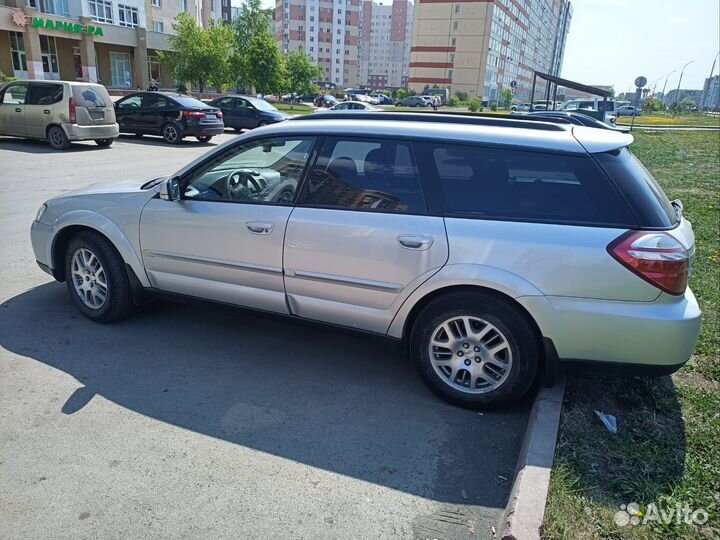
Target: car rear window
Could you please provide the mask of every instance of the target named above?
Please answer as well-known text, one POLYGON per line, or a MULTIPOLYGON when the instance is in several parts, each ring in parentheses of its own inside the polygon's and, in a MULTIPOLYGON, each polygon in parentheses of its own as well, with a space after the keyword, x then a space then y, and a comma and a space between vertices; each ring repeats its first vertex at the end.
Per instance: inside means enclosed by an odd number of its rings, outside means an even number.
POLYGON ((626 205, 590 157, 498 148, 428 142, 417 144, 416 153, 421 163, 421 172, 439 180, 445 215, 615 226, 627 226, 631 221, 626 205))
POLYGON ((193 108, 209 108, 209 105, 203 102, 191 97, 185 96, 173 96, 173 100, 180 104, 182 107, 193 108))
POLYGON ((107 92, 103 87, 87 85, 72 85, 73 95, 76 105, 80 107, 93 108, 101 107, 105 108, 110 106, 111 101, 107 92))
POLYGON ((592 154, 618 186, 625 196, 636 215, 640 226, 658 228, 671 227, 678 223, 679 219, 670 201, 652 175, 630 150, 627 147, 610 152, 592 154))

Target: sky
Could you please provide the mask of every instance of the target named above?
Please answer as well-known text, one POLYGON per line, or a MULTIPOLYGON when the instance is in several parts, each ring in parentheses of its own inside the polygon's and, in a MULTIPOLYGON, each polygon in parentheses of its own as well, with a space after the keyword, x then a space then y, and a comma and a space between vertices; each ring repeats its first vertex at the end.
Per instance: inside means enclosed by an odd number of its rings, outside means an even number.
MULTIPOLYGON (((676 70, 668 79, 666 92, 676 87, 684 63, 695 60, 685 69, 681 86, 686 89, 702 89, 705 79, 709 76, 714 57, 720 50, 720 0, 572 0, 573 15, 567 40, 561 77, 592 85, 612 85, 617 93, 633 90, 635 77, 644 75, 651 87, 657 81, 656 90, 661 92, 667 73, 676 70)), ((263 7, 274 7, 276 0, 263 0, 263 7)), ((231 0, 233 5, 240 5, 243 0, 231 0)), ((717 75, 720 67, 719 60, 713 73, 717 75)))

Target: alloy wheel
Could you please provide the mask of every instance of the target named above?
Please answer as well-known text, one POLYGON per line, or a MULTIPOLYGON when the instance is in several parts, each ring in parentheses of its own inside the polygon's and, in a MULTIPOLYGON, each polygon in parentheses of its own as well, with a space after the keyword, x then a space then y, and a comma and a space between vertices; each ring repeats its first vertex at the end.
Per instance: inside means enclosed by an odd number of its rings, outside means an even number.
POLYGON ((76 293, 86 307, 93 309, 99 309, 103 307, 107 298, 108 292, 107 276, 103 267, 98 258, 93 252, 86 248, 80 248, 73 254, 71 262, 71 268, 72 280, 76 293))
POLYGON ((175 126, 167 125, 163 130, 163 136, 166 141, 170 143, 175 143, 178 138, 178 132, 175 126))

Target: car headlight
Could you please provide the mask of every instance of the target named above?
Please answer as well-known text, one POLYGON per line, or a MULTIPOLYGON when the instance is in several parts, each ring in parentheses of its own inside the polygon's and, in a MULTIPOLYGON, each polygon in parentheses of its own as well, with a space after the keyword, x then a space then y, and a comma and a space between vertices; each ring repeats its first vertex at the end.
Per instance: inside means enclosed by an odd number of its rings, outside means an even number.
POLYGON ((38 210, 36 216, 35 221, 40 221, 41 218, 47 209, 47 205, 46 204, 42 204, 40 208, 38 210))

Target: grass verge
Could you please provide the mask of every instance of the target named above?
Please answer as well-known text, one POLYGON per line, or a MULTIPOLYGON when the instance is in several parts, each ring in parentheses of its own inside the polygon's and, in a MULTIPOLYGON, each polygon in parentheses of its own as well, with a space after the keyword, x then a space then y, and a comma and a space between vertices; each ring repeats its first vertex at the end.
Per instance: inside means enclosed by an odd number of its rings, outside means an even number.
MULTIPOLYGON (((650 126, 697 126, 720 127, 720 116, 713 116, 696 113, 697 114, 681 114, 674 116, 667 113, 659 112, 651 114, 646 114, 636 117, 635 121, 635 125, 650 126)), ((628 116, 623 116, 618 119, 618 124, 630 125, 632 121, 632 117, 628 116)))
POLYGON ((287 103, 274 103, 273 106, 279 110, 288 114, 297 115, 301 115, 308 114, 314 112, 314 108, 307 105, 297 104, 291 105, 287 103))
POLYGON ((653 378, 570 377, 568 381, 543 528, 543 537, 547 539, 699 539, 720 538, 720 217, 718 185, 720 177, 720 135, 716 132, 649 132, 637 132, 633 150, 659 181, 670 198, 681 198, 685 205, 685 216, 692 221, 696 237, 696 252, 690 284, 704 311, 703 326, 695 354, 686 367, 671 377, 653 378), (609 433, 594 415, 595 409, 616 415, 618 423, 618 434, 609 433), (709 514, 703 526, 685 523, 683 513, 686 508, 692 511, 703 509, 709 514), (622 505, 638 503, 640 515, 630 516, 622 505), (633 517, 641 521, 636 525, 623 523, 633 517), (659 513, 653 514, 652 502, 659 513))

